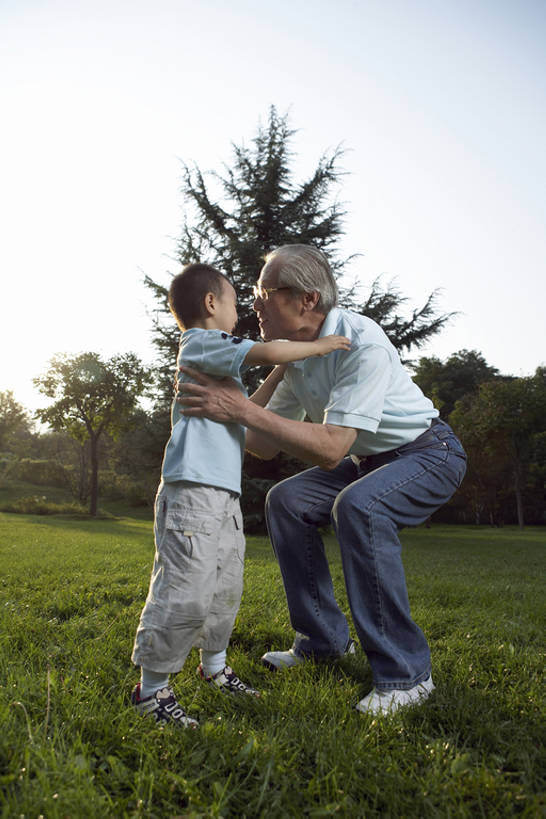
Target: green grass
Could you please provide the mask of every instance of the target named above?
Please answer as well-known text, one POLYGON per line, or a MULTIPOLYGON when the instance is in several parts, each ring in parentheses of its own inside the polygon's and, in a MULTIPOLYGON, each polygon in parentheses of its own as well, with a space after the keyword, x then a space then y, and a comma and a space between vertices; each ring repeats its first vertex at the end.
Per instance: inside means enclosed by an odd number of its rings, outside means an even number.
MULTIPOLYGON (((541 686, 544 622, 542 602, 545 531, 436 526, 403 533, 404 555, 413 614, 430 638, 437 691, 423 707, 407 710, 387 720, 361 716, 351 708, 369 689, 372 677, 363 652, 332 666, 308 664, 274 676, 260 666, 259 658, 267 648, 289 647, 292 635, 278 569, 265 538, 248 538, 245 592, 228 657, 239 674, 264 692, 259 702, 235 701, 199 684, 195 674, 196 651, 173 683, 183 705, 202 722, 199 731, 158 730, 152 722, 135 717, 127 698, 138 674, 129 661, 134 633, 147 588, 153 551, 150 522, 132 519, 90 521, 1 514, 0 645, 0 803, 3 817, 259 817, 342 816, 431 817, 541 815, 545 806, 542 794, 544 714, 541 686)), ((347 612, 339 555, 331 537, 328 546, 338 600, 347 612)))

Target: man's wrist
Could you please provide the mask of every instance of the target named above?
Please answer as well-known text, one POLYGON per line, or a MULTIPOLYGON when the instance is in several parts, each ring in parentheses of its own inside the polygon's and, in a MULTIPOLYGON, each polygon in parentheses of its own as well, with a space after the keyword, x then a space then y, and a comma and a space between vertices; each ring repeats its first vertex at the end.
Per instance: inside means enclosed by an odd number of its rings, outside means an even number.
POLYGON ((260 406, 248 399, 244 399, 241 403, 241 408, 239 416, 237 422, 243 426, 248 427, 252 427, 252 422, 253 416, 257 408, 260 406))

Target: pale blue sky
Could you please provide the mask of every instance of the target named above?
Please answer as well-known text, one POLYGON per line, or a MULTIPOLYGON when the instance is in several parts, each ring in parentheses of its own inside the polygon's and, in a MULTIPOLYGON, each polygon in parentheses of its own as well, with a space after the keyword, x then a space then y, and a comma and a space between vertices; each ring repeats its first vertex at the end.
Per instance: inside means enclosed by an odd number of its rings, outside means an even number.
POLYGON ((54 353, 96 350, 106 355, 133 350, 152 362, 143 273, 167 283, 182 215, 180 159, 214 170, 230 160, 230 142, 250 141, 272 104, 291 114, 297 175, 310 173, 323 151, 344 143, 346 172, 338 193, 349 211, 344 250, 364 254, 352 268, 365 287, 380 273, 392 278, 417 307, 434 288, 443 288, 441 307, 463 314, 422 353, 446 356, 464 347, 481 351, 489 363, 508 373, 529 374, 546 359, 544 324, 545 285, 546 3, 527 0, 389 0, 317 2, 279 0, 267 7, 246 0, 190 2, 186 0, 116 1, 1 0, 0 5, 0 101, 3 125, 0 134, 0 193, 2 296, 0 329, 3 352, 0 389, 13 389, 17 399, 32 409, 42 402, 30 383, 54 353))

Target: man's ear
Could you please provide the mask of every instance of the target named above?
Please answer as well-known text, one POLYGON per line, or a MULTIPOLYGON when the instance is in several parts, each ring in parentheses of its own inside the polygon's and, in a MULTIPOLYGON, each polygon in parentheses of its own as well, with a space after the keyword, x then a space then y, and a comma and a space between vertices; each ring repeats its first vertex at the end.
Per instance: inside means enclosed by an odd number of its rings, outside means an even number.
POLYGON ((302 305, 304 311, 306 312, 314 310, 318 303, 320 299, 320 294, 316 291, 312 291, 308 292, 303 292, 302 305))

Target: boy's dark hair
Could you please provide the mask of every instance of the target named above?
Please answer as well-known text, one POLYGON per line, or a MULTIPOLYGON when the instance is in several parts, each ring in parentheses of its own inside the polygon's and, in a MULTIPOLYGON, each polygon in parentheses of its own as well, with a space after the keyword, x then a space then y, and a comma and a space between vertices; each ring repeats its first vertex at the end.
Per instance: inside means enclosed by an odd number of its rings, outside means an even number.
POLYGON ((192 263, 185 266, 182 271, 173 278, 168 293, 168 303, 172 313, 181 327, 187 329, 192 326, 202 317, 203 305, 203 300, 207 293, 212 292, 215 296, 220 297, 226 280, 229 284, 229 279, 222 273, 210 265, 199 263, 192 263))

